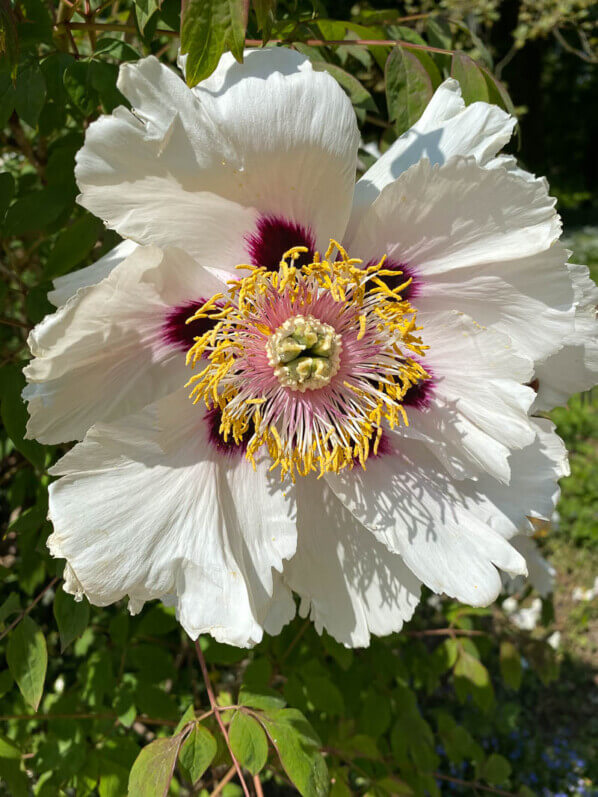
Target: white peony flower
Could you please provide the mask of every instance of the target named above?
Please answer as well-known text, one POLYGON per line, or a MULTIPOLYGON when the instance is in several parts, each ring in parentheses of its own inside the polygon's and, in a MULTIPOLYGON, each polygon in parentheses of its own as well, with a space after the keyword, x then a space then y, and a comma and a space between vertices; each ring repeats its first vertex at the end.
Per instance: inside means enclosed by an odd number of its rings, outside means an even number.
MULTIPOLYGON (((28 367, 29 434, 47 443, 81 440, 51 471, 60 478, 50 487, 51 552, 66 559, 65 589, 102 606, 129 595, 131 612, 157 597, 176 607, 178 619, 192 638, 205 631, 224 642, 246 647, 279 630, 295 615, 294 592, 301 598, 300 611, 347 646, 368 645, 370 635, 395 632, 413 615, 422 584, 473 605, 490 604, 501 590, 500 569, 514 575, 526 573, 525 559, 508 540, 531 529, 527 516, 549 518, 558 494, 557 481, 567 470, 565 450, 549 422, 529 416, 536 394, 529 384, 550 359, 587 342, 579 322, 578 267, 566 267, 567 253, 559 242, 560 224, 545 182, 517 169, 512 158, 496 155, 510 137, 515 121, 495 106, 477 102, 466 108, 454 79, 441 84, 421 119, 354 185, 359 134, 351 103, 333 79, 296 53, 283 48, 249 52, 242 66, 225 54, 213 76, 193 89, 153 57, 122 65, 117 86, 132 105, 92 123, 76 162, 81 203, 126 240, 93 266, 57 280, 51 298, 59 308, 30 333, 32 360, 28 367)), ((570 362, 569 389, 577 389, 577 372, 596 364, 570 362)))

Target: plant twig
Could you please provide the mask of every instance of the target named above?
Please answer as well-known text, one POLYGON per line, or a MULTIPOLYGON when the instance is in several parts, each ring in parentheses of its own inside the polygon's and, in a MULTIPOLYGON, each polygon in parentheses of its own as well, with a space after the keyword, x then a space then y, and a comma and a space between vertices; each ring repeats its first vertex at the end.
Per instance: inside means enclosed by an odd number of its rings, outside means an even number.
MULTIPOLYGON (((338 40, 316 39, 297 39, 296 42, 312 46, 341 46, 345 45, 356 46, 398 46, 407 48, 448 55, 453 55, 454 51, 426 45, 416 44, 408 41, 397 39, 348 39, 338 40)), ((65 27, 70 30, 100 30, 115 31, 134 34, 138 32, 134 26, 117 23, 77 22, 63 21, 54 27, 65 27)), ((166 29, 156 29, 155 34, 169 36, 175 38, 179 37, 179 32, 166 29)), ((260 39, 245 39, 245 45, 249 47, 264 47, 264 42, 260 39)), ((295 40, 278 38, 269 40, 265 43, 274 44, 293 44, 295 40)))
POLYGON ((251 797, 239 764, 232 750, 227 731, 218 709, 220 708, 217 703, 215 697, 205 659, 198 640, 195 640, 195 647, 197 656, 203 676, 210 705, 214 712, 217 721, 227 746, 242 787, 245 797, 251 797))
POLYGON ((449 636, 453 637, 460 636, 464 636, 468 637, 475 636, 483 636, 487 635, 485 631, 478 630, 460 629, 450 628, 441 628, 437 629, 430 629, 418 631, 411 631, 407 632, 407 636, 414 637, 439 636, 449 636))
POLYGON ((304 622, 300 629, 291 642, 280 658, 280 663, 284 662, 301 638, 311 623, 308 617, 304 622))
POLYGON ((254 789, 256 793, 256 797, 264 797, 264 795, 259 774, 253 776, 254 789))
POLYGON ((44 588, 26 609, 21 612, 17 617, 0 635, 0 641, 30 612, 41 599, 46 592, 59 580, 59 577, 54 577, 44 588))
POLYGON ((488 786, 477 781, 468 781, 435 772, 432 777, 459 785, 468 787, 474 790, 477 789, 490 793, 500 795, 504 797, 516 797, 516 793, 503 790, 488 786))
POLYGON ((221 792, 229 781, 234 777, 236 770, 234 763, 231 767, 220 781, 214 790, 210 793, 210 797, 217 797, 221 792))

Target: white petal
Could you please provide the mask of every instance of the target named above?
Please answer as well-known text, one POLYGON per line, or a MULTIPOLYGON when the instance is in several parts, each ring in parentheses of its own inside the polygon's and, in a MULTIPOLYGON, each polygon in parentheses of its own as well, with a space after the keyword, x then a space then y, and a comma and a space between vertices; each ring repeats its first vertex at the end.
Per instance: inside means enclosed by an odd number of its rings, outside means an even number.
POLYGON ((69 273, 54 280, 54 289, 48 293, 48 299, 54 306, 59 307, 67 302, 79 289, 96 284, 106 277, 111 271, 137 248, 137 244, 132 241, 124 240, 102 257, 89 266, 69 273))
POLYGON ((442 166, 433 165, 427 160, 422 160, 386 187, 365 214, 353 240, 347 241, 350 253, 367 261, 385 254, 394 261, 408 264, 425 279, 455 269, 493 264, 528 257, 549 249, 560 235, 560 220, 554 209, 554 200, 549 197, 541 181, 527 182, 503 169, 484 170, 471 158, 455 157, 442 166))
POLYGON ((244 65, 219 70, 217 74, 193 90, 153 57, 122 65, 118 87, 134 106, 134 114, 122 108, 90 125, 83 148, 78 155, 76 175, 82 192, 81 203, 124 235, 140 242, 182 246, 206 265, 233 266, 245 260, 244 240, 254 227, 258 214, 281 216, 311 228, 320 246, 326 246, 330 237, 343 235, 350 210, 358 144, 358 131, 350 100, 330 75, 310 70, 303 61, 271 50, 251 52, 244 65), (225 251, 216 252, 204 239, 224 238, 225 251), (227 216, 232 228, 227 232, 227 216))
POLYGON ((538 394, 533 410, 548 410, 560 405, 564 405, 572 394, 593 388, 598 382, 598 320, 596 312, 598 301, 598 288, 591 279, 587 267, 569 264, 569 273, 576 293, 576 304, 573 331, 563 339, 563 348, 536 366, 535 376, 538 381, 538 394))
POLYGON ((177 607, 177 617, 191 638, 207 632, 222 642, 247 647, 260 641, 267 618, 273 628, 292 617, 295 608, 289 590, 272 576, 295 551, 296 534, 293 504, 265 467, 259 466, 256 473, 242 455, 221 455, 210 445, 202 410, 188 399, 186 389, 132 416, 110 425, 101 424, 92 428, 83 443, 78 444, 51 471, 63 477, 50 486, 50 516, 55 528, 48 542, 52 555, 65 558, 79 586, 94 605, 106 605, 128 595, 134 612, 147 600, 165 597, 177 607))
POLYGON ((535 361, 543 360, 562 346, 564 339, 572 332, 574 321, 573 292, 565 264, 569 253, 557 241, 547 250, 525 257, 482 264, 431 275, 423 281, 415 299, 418 308, 430 314, 453 308, 467 313, 478 322, 507 334, 511 339, 517 351, 535 361))
POLYGON ((501 580, 496 567, 514 574, 526 574, 525 561, 506 540, 486 523, 482 514, 460 491, 460 483, 453 480, 441 467, 428 449, 417 441, 402 439, 392 453, 368 460, 366 472, 356 467, 349 473, 326 477, 330 486, 348 509, 392 551, 400 555, 409 569, 435 592, 446 594, 471 605, 487 605, 495 599, 501 590, 501 580))
POLYGON ((22 394, 29 403, 30 420, 27 429, 28 435, 48 444, 82 438, 89 427, 98 420, 111 420, 137 410, 183 385, 188 379, 184 352, 168 343, 164 328, 168 313, 174 305, 212 296, 223 286, 216 278, 180 251, 140 247, 98 284, 83 288, 55 313, 46 317, 30 334, 28 342, 34 358, 24 371, 29 383, 22 394))
MULTIPOLYGON (((548 597, 554 590, 556 570, 540 553, 537 545, 531 537, 522 534, 512 538, 511 543, 525 558, 528 570, 528 576, 527 580, 542 597, 548 597)), ((525 580, 519 577, 506 583, 509 591, 515 591, 525 586, 525 580)))
POLYGON ((423 328, 421 335, 424 343, 429 346, 422 364, 430 369, 433 381, 428 407, 423 408, 407 407, 409 425, 398 430, 399 434, 423 440, 454 477, 461 478, 485 472, 506 483, 510 480, 509 456, 512 449, 520 449, 532 443, 536 433, 527 413, 534 399, 534 391, 525 385, 533 374, 532 362, 516 353, 507 337, 493 330, 481 327, 463 313, 418 313, 418 322, 423 328))
POLYGON ((462 493, 469 497, 471 504, 476 506, 488 524, 506 538, 510 539, 522 532, 531 533, 534 527, 528 518, 547 520, 551 517, 560 497, 559 480, 569 474, 567 452, 563 442, 554 431, 554 424, 545 419, 534 419, 536 436, 532 444, 520 451, 513 452, 509 461, 511 472, 511 483, 507 488, 488 476, 483 476, 475 481, 464 482, 461 486, 462 493))
POLYGON ((324 629, 342 644, 353 647, 368 646, 371 634, 383 636, 401 629, 404 622, 410 620, 419 601, 420 583, 404 564, 400 556, 393 554, 350 514, 335 496, 324 481, 309 477, 299 479, 296 484, 297 504, 297 552, 284 566, 284 580, 301 598, 300 612, 303 616, 310 615, 319 634, 324 629))
POLYGON ((363 212, 376 198, 382 189, 410 167, 423 158, 427 158, 432 164, 442 164, 454 155, 473 156, 482 166, 510 140, 516 120, 496 106, 481 102, 477 102, 465 107, 457 80, 450 78, 440 85, 423 114, 413 127, 397 139, 375 164, 369 169, 357 183, 351 222, 352 227, 356 225, 363 212))

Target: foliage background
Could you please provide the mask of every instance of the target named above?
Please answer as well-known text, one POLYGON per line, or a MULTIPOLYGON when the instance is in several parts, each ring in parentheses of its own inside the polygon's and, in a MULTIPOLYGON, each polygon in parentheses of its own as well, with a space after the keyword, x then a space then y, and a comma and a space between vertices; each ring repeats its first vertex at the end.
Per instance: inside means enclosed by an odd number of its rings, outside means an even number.
MULTIPOLYGON (((0 795, 84 795, 242 794, 241 786, 215 716, 221 717, 250 793, 319 795, 472 794, 597 794, 598 770, 590 752, 597 739, 598 611, 596 600, 572 600, 574 587, 590 587, 598 569, 598 402, 588 395, 552 413, 572 453, 572 475, 564 483, 558 523, 537 532, 540 542, 559 570, 555 597, 537 604, 529 586, 516 593, 519 606, 535 606, 541 615, 535 629, 520 630, 502 604, 480 611, 424 596, 419 613, 403 634, 374 641, 368 650, 348 651, 301 619, 248 653, 202 638, 199 656, 168 610, 156 604, 131 619, 122 605, 103 609, 75 602, 60 589, 62 563, 47 556, 47 468, 62 452, 24 439, 26 412, 20 398, 27 331, 52 309, 45 297, 53 278, 90 263, 117 243, 115 235, 75 204, 74 159, 89 121, 125 102, 116 87, 118 64, 151 53, 174 64, 182 26, 179 0, 14 0, 0 0, 0 223, 1 227, 0 338, 1 457, 0 474, 0 795), (205 659, 218 708, 212 707, 199 661, 205 659), (558 652, 547 641, 562 632, 558 652)), ((181 36, 194 80, 208 75, 223 49, 241 52, 245 33, 249 40, 280 39, 307 54, 318 69, 328 69, 351 96, 367 144, 383 149, 418 117, 439 81, 450 72, 460 79, 466 100, 494 101, 517 112, 521 127, 512 148, 528 169, 548 176, 565 220, 565 232, 579 262, 589 262, 598 277, 598 229, 595 225, 597 162, 595 155, 598 103, 596 7, 588 0, 408 0, 401 4, 256 0, 249 10, 241 0, 186 0, 181 36)), ((371 146, 360 151, 363 169, 372 161, 371 146)))

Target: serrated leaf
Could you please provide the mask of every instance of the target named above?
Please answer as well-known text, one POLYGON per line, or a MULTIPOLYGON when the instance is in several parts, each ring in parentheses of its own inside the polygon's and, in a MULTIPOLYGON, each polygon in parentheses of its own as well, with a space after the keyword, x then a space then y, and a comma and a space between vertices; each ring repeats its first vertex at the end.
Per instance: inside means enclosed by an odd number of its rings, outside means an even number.
POLYGON ((254 718, 238 710, 233 718, 229 730, 229 740, 234 754, 241 764, 253 775, 258 774, 266 764, 268 753, 268 742, 264 730, 254 718))
POLYGON ((36 65, 25 68, 19 71, 16 83, 16 89, 14 99, 15 109, 20 118, 32 127, 36 127, 40 113, 45 102, 47 92, 45 79, 39 67, 36 65))
POLYGON ((63 83, 71 102, 74 106, 83 116, 87 116, 91 115, 98 105, 99 99, 97 94, 92 84, 91 62, 81 60, 73 63, 64 71, 63 78, 63 83))
POLYGON ((213 761, 217 751, 217 742, 213 735, 203 726, 196 724, 181 748, 179 755, 179 761, 188 772, 193 783, 198 781, 213 761))
POLYGON ((461 650, 454 669, 456 691, 462 701, 466 694, 471 694, 475 702, 482 710, 486 711, 490 709, 494 702, 494 691, 486 667, 477 659, 465 650, 461 650))
POLYGON ((329 784, 326 762, 315 746, 317 737, 304 716, 296 709, 284 709, 262 717, 261 721, 277 752, 285 772, 303 797, 322 797, 328 794, 329 784))
POLYGON ((236 59, 242 62, 246 23, 246 8, 243 0, 188 0, 183 11, 181 25, 181 53, 187 56, 185 71, 188 85, 193 86, 210 75, 216 67, 223 52, 228 46, 236 59))
POLYGON ((463 99, 467 105, 477 101, 483 101, 488 102, 489 99, 487 82, 481 69, 473 59, 461 52, 457 52, 452 55, 451 72, 451 76, 455 78, 459 83, 461 88, 463 99))
POLYGON ((102 228, 101 221, 90 214, 86 214, 78 219, 71 225, 62 230, 58 237, 46 264, 44 271, 44 278, 50 280, 67 273, 82 262, 90 253, 97 240, 102 228))
POLYGON ((262 34, 262 38, 265 44, 270 37, 274 20, 274 13, 277 0, 253 0, 252 4, 256 17, 258 29, 262 34))
POLYGON ((433 94, 433 86, 431 78, 419 59, 405 48, 395 47, 390 54, 386 63, 385 73, 387 102, 390 120, 394 122, 396 134, 400 135, 411 127, 418 120, 425 109, 433 94))
POLYGON ((64 589, 58 589, 55 596, 53 609, 55 618, 58 626, 61 642, 61 650, 63 651, 77 638, 83 633, 89 622, 90 609, 89 604, 85 598, 77 602, 73 596, 65 592, 64 589))
POLYGON ((500 667, 502 678, 509 687, 517 691, 520 687, 523 673, 520 654, 514 645, 508 641, 502 641, 500 648, 500 667))
POLYGON ((29 616, 25 616, 10 634, 6 655, 9 668, 25 700, 37 711, 42 695, 47 666, 47 653, 46 642, 43 634, 37 625, 29 616))
POLYGON ((506 783, 510 776, 512 769, 507 759, 497 753, 492 753, 482 766, 480 774, 482 778, 492 785, 500 785, 506 783))
POLYGON ((170 784, 183 736, 180 734, 169 738, 156 740, 145 746, 140 752, 133 765, 129 776, 128 787, 128 797, 166 797, 170 784))

